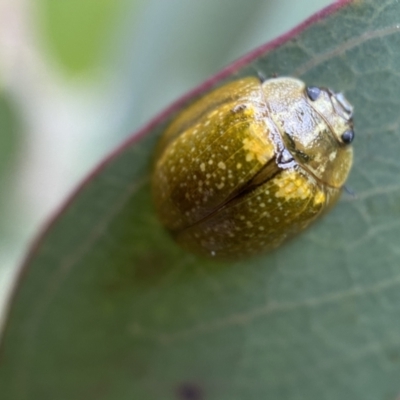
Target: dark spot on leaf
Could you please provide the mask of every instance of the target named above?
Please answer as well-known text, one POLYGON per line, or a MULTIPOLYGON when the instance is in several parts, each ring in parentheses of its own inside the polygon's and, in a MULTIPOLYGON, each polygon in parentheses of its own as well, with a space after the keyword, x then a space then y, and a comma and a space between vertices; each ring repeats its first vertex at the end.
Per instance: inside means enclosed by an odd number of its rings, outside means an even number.
POLYGON ((178 399, 181 400, 200 400, 204 399, 203 389, 198 385, 194 383, 188 382, 184 383, 182 383, 179 387, 177 391, 178 399))
MULTIPOLYGON (((130 290, 131 287, 140 284, 155 286, 163 278, 168 271, 168 261, 159 253, 147 252, 147 251, 139 255, 135 259, 129 258, 124 263, 113 269, 113 276, 108 277, 105 289, 109 292, 116 292, 124 290, 130 290)), ((170 266, 173 263, 169 263, 170 266)))
POLYGON ((400 353, 398 349, 391 349, 388 353, 388 357, 390 361, 394 363, 398 363, 400 360, 400 353))
POLYGON ((165 261, 165 257, 163 258, 162 254, 150 252, 143 255, 138 261, 135 266, 135 279, 142 281, 147 281, 148 283, 158 281, 167 271, 167 265, 165 261))

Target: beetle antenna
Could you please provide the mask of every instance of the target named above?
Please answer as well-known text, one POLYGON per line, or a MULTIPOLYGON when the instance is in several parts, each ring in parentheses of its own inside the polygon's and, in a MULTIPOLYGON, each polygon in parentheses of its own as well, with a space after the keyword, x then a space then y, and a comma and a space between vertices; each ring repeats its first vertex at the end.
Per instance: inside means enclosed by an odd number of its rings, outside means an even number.
POLYGON ((345 192, 353 198, 356 198, 357 197, 355 191, 346 185, 343 186, 345 192))
POLYGON ((260 71, 257 71, 257 75, 261 83, 265 82, 267 79, 265 75, 260 71))

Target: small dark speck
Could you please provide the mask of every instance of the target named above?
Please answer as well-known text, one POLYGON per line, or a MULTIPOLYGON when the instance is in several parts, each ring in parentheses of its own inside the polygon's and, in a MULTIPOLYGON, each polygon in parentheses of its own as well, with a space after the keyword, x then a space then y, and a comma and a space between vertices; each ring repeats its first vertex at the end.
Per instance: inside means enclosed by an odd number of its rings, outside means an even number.
POLYGON ((247 107, 247 105, 245 104, 239 104, 232 108, 232 112, 235 113, 242 111, 244 111, 247 107))
POLYGON ((390 361, 394 363, 398 363, 400 360, 400 354, 398 350, 393 351, 389 352, 388 356, 390 361))
POLYGON ((202 400, 204 399, 203 392, 202 388, 198 385, 193 383, 184 383, 179 386, 177 393, 178 395, 178 399, 183 400, 202 400))

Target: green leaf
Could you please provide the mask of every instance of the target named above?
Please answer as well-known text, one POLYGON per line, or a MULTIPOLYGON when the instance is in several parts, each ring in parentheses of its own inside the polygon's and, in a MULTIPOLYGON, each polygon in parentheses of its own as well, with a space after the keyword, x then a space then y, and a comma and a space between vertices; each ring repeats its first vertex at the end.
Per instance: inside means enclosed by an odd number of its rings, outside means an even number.
POLYGON ((37 4, 40 15, 44 37, 52 54, 68 72, 75 74, 87 71, 97 66, 109 45, 110 37, 118 21, 118 16, 122 13, 124 1, 118 0, 63 0, 59 1, 49 0, 38 0, 37 4))
POLYGON ((106 160, 83 184, 33 246, 23 267, 4 332, 0 370, 0 387, 5 400, 56 399, 147 400, 200 399, 215 400, 270 399, 287 400, 298 399, 357 400, 396 399, 400 392, 400 253, 398 243, 400 232, 399 140, 400 46, 400 4, 394 0, 366 1, 337 4, 291 34, 239 61, 163 114, 106 160), (257 73, 301 76, 306 82, 342 90, 355 106, 356 138, 354 145, 355 164, 347 185, 356 195, 344 194, 338 206, 310 230, 277 251, 254 259, 232 263, 220 263, 199 259, 178 249, 159 224, 153 211, 149 188, 149 174, 153 149, 156 139, 177 110, 211 85, 257 73))
POLYGON ((10 225, 10 217, 6 210, 7 207, 10 200, 8 196, 12 185, 12 180, 14 177, 14 169, 12 168, 12 164, 16 155, 16 151, 21 134, 21 126, 20 119, 16 112, 15 108, 6 92, 0 90, 0 239, 2 239, 6 225, 10 225))

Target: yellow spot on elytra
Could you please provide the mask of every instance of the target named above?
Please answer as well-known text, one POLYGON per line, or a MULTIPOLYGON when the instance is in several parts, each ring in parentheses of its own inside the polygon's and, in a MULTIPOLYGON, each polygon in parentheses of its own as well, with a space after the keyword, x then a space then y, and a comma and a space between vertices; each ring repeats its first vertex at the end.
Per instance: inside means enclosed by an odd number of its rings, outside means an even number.
POLYGON ((236 167, 237 169, 241 169, 242 165, 241 163, 237 163, 236 167))
POLYGON ((226 168, 226 167, 225 163, 221 161, 221 162, 218 163, 218 167, 221 169, 225 170, 226 168))
POLYGON ((225 184, 223 182, 219 184, 216 184, 216 186, 218 189, 222 189, 223 188, 225 184))
POLYGON ((315 195, 314 200, 314 204, 320 204, 325 202, 325 194, 322 192, 320 191, 315 195))
POLYGON ((286 201, 293 199, 299 199, 303 200, 311 196, 311 190, 310 186, 304 177, 298 175, 294 173, 289 171, 288 173, 275 179, 274 182, 279 188, 275 195, 276 197, 280 197, 285 198, 286 201))
POLYGON ((253 160, 254 158, 254 154, 252 153, 247 153, 246 157, 246 161, 249 162, 253 160))
POLYGON ((262 164, 272 158, 274 154, 273 144, 269 142, 265 136, 265 130, 255 130, 255 135, 249 138, 242 139, 243 149, 247 152, 246 157, 246 161, 249 162, 255 159, 262 164))
POLYGON ((200 166, 201 171, 204 172, 205 170, 205 163, 202 163, 200 166))

